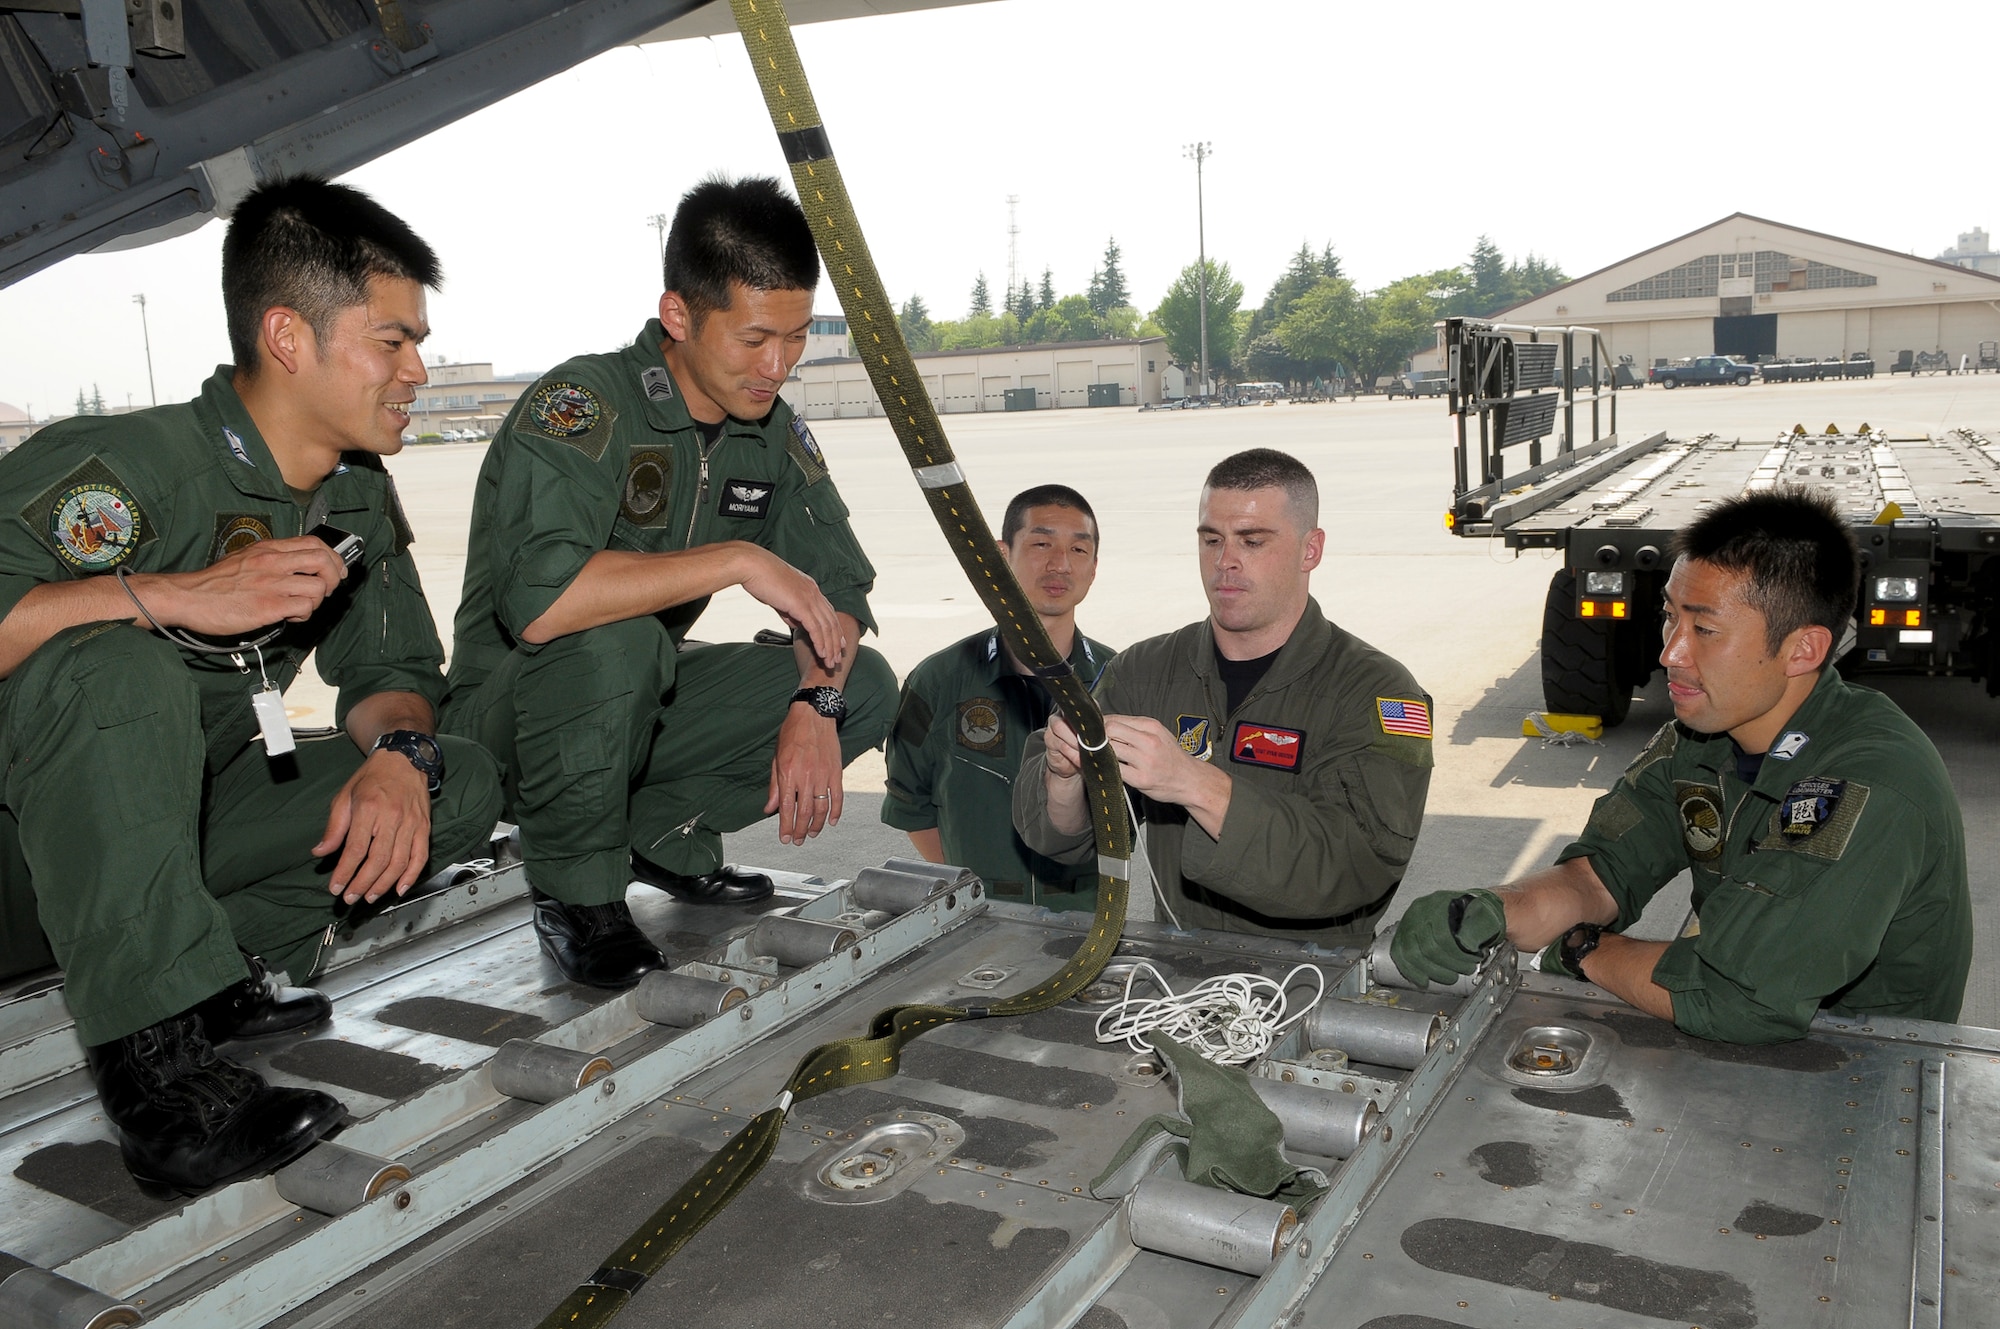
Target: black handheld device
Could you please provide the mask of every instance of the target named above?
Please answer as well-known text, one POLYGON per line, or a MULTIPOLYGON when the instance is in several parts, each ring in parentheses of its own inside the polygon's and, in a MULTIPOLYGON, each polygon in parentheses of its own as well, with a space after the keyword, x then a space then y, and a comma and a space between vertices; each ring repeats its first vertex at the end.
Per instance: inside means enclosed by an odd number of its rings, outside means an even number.
POLYGON ((361 537, 329 524, 321 523, 306 533, 322 541, 350 568, 358 566, 362 561, 365 545, 361 537))

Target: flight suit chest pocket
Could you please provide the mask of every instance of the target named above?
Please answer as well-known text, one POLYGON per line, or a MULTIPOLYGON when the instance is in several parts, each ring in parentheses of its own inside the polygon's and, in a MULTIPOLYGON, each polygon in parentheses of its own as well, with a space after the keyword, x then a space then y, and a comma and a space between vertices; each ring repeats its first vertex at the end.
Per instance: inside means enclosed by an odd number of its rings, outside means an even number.
POLYGON ((1748 855, 1713 885, 1699 905, 1702 956, 1709 964, 1745 987, 1756 987, 1758 977, 1785 969, 1785 957, 1816 947, 1814 889, 1828 864, 1788 851, 1766 851, 1748 855))

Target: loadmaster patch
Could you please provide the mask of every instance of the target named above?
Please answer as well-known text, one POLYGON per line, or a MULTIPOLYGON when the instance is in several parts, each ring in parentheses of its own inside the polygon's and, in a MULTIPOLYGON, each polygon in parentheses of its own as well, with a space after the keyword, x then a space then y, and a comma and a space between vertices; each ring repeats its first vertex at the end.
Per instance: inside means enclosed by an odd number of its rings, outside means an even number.
POLYGON ((610 436, 610 427, 616 415, 590 388, 564 381, 550 381, 540 385, 531 393, 523 418, 527 428, 548 438, 574 445, 593 460, 601 458, 610 436))
POLYGON ((1181 749, 1198 760, 1209 761, 1212 755, 1212 736, 1214 725, 1211 717, 1184 715, 1177 716, 1178 739, 1181 749))
POLYGON ((94 573, 113 570, 142 545, 156 537, 127 484, 101 459, 93 455, 23 508, 20 514, 30 527, 42 532, 50 547, 67 566, 79 572, 94 573))
POLYGON ((1724 827, 1720 789, 1698 783, 1675 781, 1675 797, 1683 827, 1684 844, 1691 859, 1702 863, 1712 862, 1721 856, 1724 844, 1724 827))
POLYGON ((273 539, 271 528, 261 515, 253 514, 235 514, 223 513, 217 515, 210 560, 214 562, 249 547, 255 543, 273 539))
POLYGON ((960 703, 957 708, 957 740, 960 745, 977 752, 990 753, 1001 750, 1005 745, 1004 717, 998 702, 990 698, 978 697, 960 703))
POLYGON ((667 454, 654 450, 634 451, 629 458, 620 498, 620 516, 635 527, 648 528, 666 526, 671 515, 668 500, 671 462, 667 454))
POLYGON ((827 477, 828 470, 823 453, 803 419, 794 415, 788 426, 791 437, 787 441, 787 450, 804 475, 808 486, 815 484, 827 477))
POLYGON ((1869 799, 1870 787, 1852 781, 1814 778, 1796 782, 1787 789, 1772 813, 1765 838, 1757 843, 1758 850, 1789 850, 1830 861, 1840 859, 1869 799))
POLYGON ((1295 729, 1240 721, 1235 727, 1230 745, 1231 759, 1236 762, 1295 772, 1303 755, 1303 732, 1295 729))

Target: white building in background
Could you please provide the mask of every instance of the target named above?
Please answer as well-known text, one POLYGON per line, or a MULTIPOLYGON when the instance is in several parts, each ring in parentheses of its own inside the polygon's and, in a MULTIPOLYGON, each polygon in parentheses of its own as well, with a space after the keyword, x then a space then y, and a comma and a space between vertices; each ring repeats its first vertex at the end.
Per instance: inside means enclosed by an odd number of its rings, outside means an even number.
POLYGON ((1983 228, 1976 227, 1971 231, 1959 234, 1957 244, 1937 256, 1941 261, 1991 274, 2000 275, 2000 253, 1994 252, 1987 231, 1983 228))
MULTIPOLYGON (((1165 337, 1022 345, 959 351, 925 352, 914 356, 923 385, 940 413, 1158 404, 1163 398, 1169 363, 1165 337)), ((851 354, 816 359, 809 351, 781 392, 794 411, 808 419, 852 418, 883 415, 862 360, 851 354)))
POLYGON ((25 411, 8 403, 0 402, 0 454, 13 449, 35 432, 36 427, 25 411))
POLYGON ((1955 364, 1961 355, 1977 356, 1981 342, 2000 341, 2000 276, 1738 213, 1493 314, 1494 320, 1517 324, 1590 326, 1604 330, 1612 356, 1630 355, 1641 369, 1657 361, 1702 355, 1846 358, 1866 351, 1885 372, 1903 352, 1944 351, 1955 364))
POLYGON ((429 382, 416 390, 409 432, 416 435, 439 434, 448 429, 461 433, 472 430, 488 436, 494 433, 516 400, 541 376, 536 373, 495 375, 492 362, 436 363, 426 366, 429 382))

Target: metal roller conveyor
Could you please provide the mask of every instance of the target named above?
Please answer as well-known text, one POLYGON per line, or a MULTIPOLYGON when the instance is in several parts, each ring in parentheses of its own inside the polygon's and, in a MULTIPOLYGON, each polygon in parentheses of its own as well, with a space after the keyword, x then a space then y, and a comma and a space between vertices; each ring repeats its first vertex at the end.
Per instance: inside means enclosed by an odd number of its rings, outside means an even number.
POLYGON ((1391 944, 1396 928, 1392 925, 1381 930, 1372 945, 1368 957, 1368 970, 1371 980, 1376 986, 1405 990, 1422 990, 1449 995, 1462 996, 1470 994, 1476 986, 1477 973, 1465 975, 1448 985, 1432 984, 1424 989, 1404 977, 1396 967, 1391 956, 1391 944))
POLYGON ((852 882, 851 891, 854 900, 861 908, 899 915, 920 907, 949 889, 955 877, 887 868, 863 868, 852 882))
POLYGON ((144 1319, 136 1307, 0 1251, 0 1323, 11 1329, 112 1329, 141 1324, 144 1319))
POLYGON ((1347 1053, 1350 1061, 1409 1070, 1421 1066, 1444 1025, 1443 1015, 1348 999, 1335 999, 1322 1002, 1308 1017, 1305 1026, 1308 1042, 1312 1048, 1337 1048, 1347 1053))
POLYGON ((1379 1121, 1380 1110, 1372 1098, 1310 1085, 1262 1078, 1254 1075, 1248 1081, 1284 1127, 1284 1143, 1288 1148, 1329 1158, 1345 1159, 1357 1150, 1379 1121))
POLYGON ((489 1065, 493 1088, 510 1097, 536 1103, 551 1103, 601 1080, 600 1092, 609 1095, 615 1088, 609 1077, 614 1065, 606 1057, 523 1039, 512 1039, 500 1046, 489 1065))
POLYGON ((1143 1249, 1196 1261, 1256 1277, 1268 1272, 1298 1225, 1298 1213, 1289 1205, 1194 1184, 1176 1177, 1155 1175, 1139 1183, 1128 1199, 1132 1243, 1143 1249))
POLYGON ((650 1022, 680 1028, 691 1028, 727 1011, 748 998, 748 992, 740 985, 667 970, 653 970, 642 979, 635 992, 636 1005, 640 1015, 650 1022))
POLYGON ((858 933, 847 927, 798 917, 772 915, 760 918, 748 939, 752 953, 771 956, 788 967, 802 968, 821 961, 855 944, 858 933))
POLYGON ((325 1141, 275 1174, 275 1182, 281 1197, 301 1208, 332 1216, 347 1213, 413 1177, 408 1167, 325 1141))

